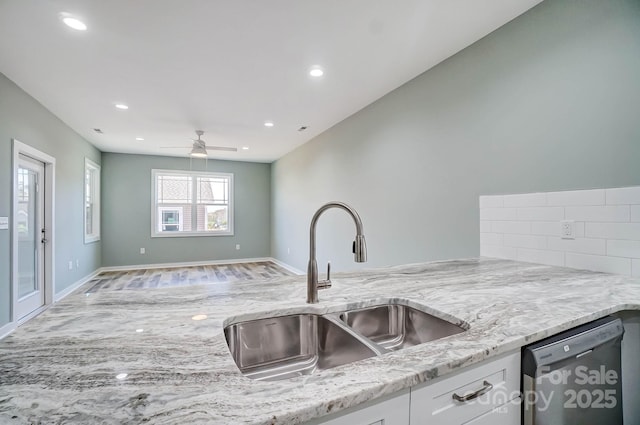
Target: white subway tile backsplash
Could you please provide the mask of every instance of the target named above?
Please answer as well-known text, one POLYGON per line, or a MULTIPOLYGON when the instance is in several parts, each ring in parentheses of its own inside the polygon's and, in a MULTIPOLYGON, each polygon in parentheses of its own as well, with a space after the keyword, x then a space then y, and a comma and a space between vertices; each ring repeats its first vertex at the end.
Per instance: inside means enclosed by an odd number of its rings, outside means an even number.
MULTIPOLYGON (((544 235, 548 236, 561 237, 561 221, 553 221, 549 222, 531 222, 531 234, 538 235, 544 235)), ((585 222, 574 222, 574 238, 580 238, 585 237, 585 222)))
POLYGON ((531 234, 531 222, 507 221, 492 221, 492 232, 496 233, 513 234, 531 234))
POLYGON ((565 263, 567 267, 610 273, 620 274, 630 276, 632 270, 631 259, 625 258, 591 255, 571 253, 565 253, 565 263))
POLYGON ((561 220, 565 218, 564 208, 560 207, 530 207, 526 208, 517 208, 517 219, 521 221, 544 221, 561 220))
POLYGON ((568 207, 565 208, 565 219, 570 220, 590 222, 628 222, 630 219, 630 207, 626 205, 624 206, 590 206, 568 207))
POLYGON ((611 256, 620 257, 636 258, 640 259, 640 241, 632 240, 607 240, 607 255, 611 256))
POLYGON ((503 237, 504 235, 500 233, 482 233, 480 236, 480 242, 482 246, 484 244, 489 245, 503 245, 503 237))
POLYGON ((517 252, 516 248, 492 245, 481 245, 481 256, 488 257, 516 260, 517 258, 517 252))
POLYGON ((531 234, 535 235, 558 236, 560 235, 560 221, 553 221, 549 222, 543 221, 538 222, 531 222, 531 234))
POLYGON ((606 189, 606 203, 609 205, 629 205, 636 204, 640 205, 640 185, 635 187, 615 188, 610 189, 606 189))
POLYGON ((636 187, 506 195, 480 197, 480 243, 482 255, 544 264, 555 265, 629 275, 640 276, 640 186, 636 187), (561 220, 572 220, 574 227, 573 239, 561 238, 561 220))
POLYGON ((504 207, 528 207, 547 206, 547 200, 546 193, 531 193, 529 194, 524 194, 504 195, 504 207))
POLYGON ((589 205, 605 205, 605 189, 596 189, 594 190, 585 190, 569 191, 553 192, 547 193, 547 205, 552 206, 566 206, 589 205))
POLYGON ((480 208, 480 220, 517 220, 517 208, 480 208))
POLYGON ((517 250, 517 260, 526 262, 550 265, 555 266, 565 266, 565 254, 562 252, 541 250, 527 249, 523 249, 521 248, 517 250))
POLYGON ((633 222, 640 222, 640 205, 632 205, 631 207, 630 220, 633 222))
POLYGON ((527 235, 523 235, 505 234, 503 240, 502 244, 506 246, 516 247, 520 248, 543 249, 547 249, 547 237, 543 236, 527 235))
POLYGON ((606 241, 603 239, 597 239, 579 238, 571 240, 572 239, 562 239, 558 237, 548 237, 548 249, 555 251, 563 251, 567 252, 591 254, 606 255, 606 241))
POLYGON ((490 195, 488 196, 479 196, 479 206, 482 210, 482 208, 499 208, 504 206, 503 197, 502 195, 490 195))
POLYGON ((587 237, 608 239, 631 240, 640 240, 640 223, 586 223, 585 236, 587 237))

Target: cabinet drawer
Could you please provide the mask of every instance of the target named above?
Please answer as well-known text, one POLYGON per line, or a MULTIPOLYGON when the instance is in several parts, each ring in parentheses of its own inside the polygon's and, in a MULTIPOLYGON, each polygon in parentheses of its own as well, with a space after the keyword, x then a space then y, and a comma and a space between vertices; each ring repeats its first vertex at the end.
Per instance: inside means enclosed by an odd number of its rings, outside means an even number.
POLYGON ((440 423, 461 424, 485 414, 519 396, 520 382, 520 352, 518 351, 464 369, 457 373, 440 378, 411 389, 411 424, 416 425, 440 423), (459 401, 454 398, 454 394, 462 397, 477 392, 483 394, 466 401, 459 401))

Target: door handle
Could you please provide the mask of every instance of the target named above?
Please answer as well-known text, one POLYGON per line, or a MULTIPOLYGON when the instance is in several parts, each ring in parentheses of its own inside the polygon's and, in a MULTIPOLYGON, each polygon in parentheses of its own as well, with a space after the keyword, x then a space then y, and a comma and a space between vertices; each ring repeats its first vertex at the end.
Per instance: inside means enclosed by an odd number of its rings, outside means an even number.
POLYGON ((464 402, 469 401, 475 399, 484 394, 485 394, 493 389, 493 385, 489 382, 485 380, 483 383, 483 387, 472 393, 461 396, 453 392, 452 398, 459 402, 464 402))

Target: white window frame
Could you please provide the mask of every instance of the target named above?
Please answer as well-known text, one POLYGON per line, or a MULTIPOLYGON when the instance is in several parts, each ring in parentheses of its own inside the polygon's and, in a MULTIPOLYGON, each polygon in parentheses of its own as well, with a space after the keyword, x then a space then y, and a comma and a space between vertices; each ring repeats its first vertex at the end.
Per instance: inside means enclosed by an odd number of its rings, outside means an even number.
POLYGON ((101 181, 101 166, 88 158, 85 158, 85 163, 83 179, 83 203, 84 243, 87 244, 96 242, 101 240, 100 222, 101 220, 100 214, 101 208, 101 197, 100 193, 101 181), (89 194, 93 200, 92 219, 93 230, 90 234, 87 231, 88 222, 87 224, 86 204, 89 189, 93 192, 89 194), (94 173, 95 178, 92 187, 88 189, 87 181, 86 176, 89 171, 94 173))
MULTIPOLYGON (((234 175, 230 173, 195 171, 152 169, 151 182, 152 197, 151 208, 151 237, 203 237, 234 236, 234 175), (196 222, 195 217, 197 209, 197 195, 196 191, 197 181, 196 177, 211 177, 224 178, 228 179, 229 184, 228 205, 228 229, 225 231, 194 231, 158 232, 158 223, 160 219, 160 209, 176 210, 178 206, 174 207, 166 206, 159 206, 157 196, 157 175, 165 175, 188 176, 192 177, 193 190, 191 202, 192 204, 192 223, 196 222)), ((180 228, 182 228, 183 216, 180 216, 180 228)))

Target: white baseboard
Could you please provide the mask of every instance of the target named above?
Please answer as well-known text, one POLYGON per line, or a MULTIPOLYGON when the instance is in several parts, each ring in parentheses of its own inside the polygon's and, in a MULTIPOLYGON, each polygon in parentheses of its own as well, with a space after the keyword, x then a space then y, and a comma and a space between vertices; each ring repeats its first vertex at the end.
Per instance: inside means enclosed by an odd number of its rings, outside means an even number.
POLYGON ((259 257, 257 258, 234 259, 224 260, 212 260, 188 262, 162 263, 150 264, 144 264, 120 266, 116 266, 102 267, 98 272, 113 271, 123 271, 145 269, 170 268, 197 266, 208 265, 231 264, 237 264, 255 262, 264 262, 273 261, 273 259, 269 257, 259 257))
POLYGON ((54 294, 54 303, 61 300, 70 294, 83 285, 89 282, 101 272, 103 268, 100 268, 86 276, 80 279, 63 290, 61 292, 54 294))
POLYGON ((281 267, 297 275, 302 275, 306 274, 306 273, 291 266, 275 258, 270 258, 269 260, 281 267))
POLYGON ((4 338, 10 334, 15 330, 17 326, 14 322, 9 322, 9 323, 1 327, 0 328, 0 340, 4 338))

